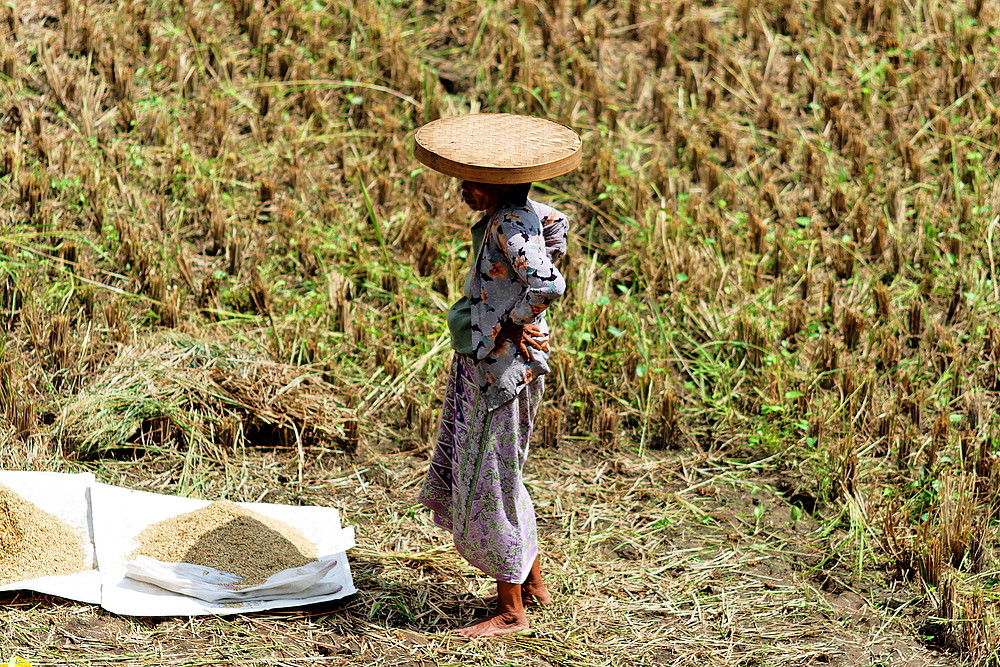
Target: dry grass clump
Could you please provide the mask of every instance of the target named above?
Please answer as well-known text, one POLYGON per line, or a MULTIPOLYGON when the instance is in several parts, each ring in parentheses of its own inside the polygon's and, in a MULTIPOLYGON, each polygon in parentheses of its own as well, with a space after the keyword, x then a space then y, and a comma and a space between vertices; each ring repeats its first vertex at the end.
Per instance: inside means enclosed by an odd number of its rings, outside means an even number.
POLYGON ((44 576, 72 574, 87 569, 84 547, 85 536, 56 517, 42 510, 4 485, 0 485, 0 548, 2 552, 0 559, 0 585, 22 581, 44 576))
POLYGON ((348 416, 330 385, 303 369, 275 363, 224 345, 170 333, 122 349, 114 361, 96 377, 64 408, 57 426, 59 437, 81 456, 98 456, 123 448, 154 449, 221 445, 229 448, 246 446, 303 447, 321 439, 328 441, 337 440, 350 449, 353 445, 343 428, 348 416))

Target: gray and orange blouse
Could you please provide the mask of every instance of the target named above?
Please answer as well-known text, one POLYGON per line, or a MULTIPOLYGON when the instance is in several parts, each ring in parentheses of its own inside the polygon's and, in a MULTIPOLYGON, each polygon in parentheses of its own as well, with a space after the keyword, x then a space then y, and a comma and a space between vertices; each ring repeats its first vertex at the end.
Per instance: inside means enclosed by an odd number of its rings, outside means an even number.
POLYGON ((509 339, 497 346, 496 337, 504 323, 510 321, 517 325, 534 324, 547 336, 548 330, 544 315, 545 308, 565 292, 565 280, 553 263, 565 253, 569 223, 567 217, 550 206, 529 200, 526 206, 506 205, 476 223, 472 229, 475 242, 473 247, 477 252, 465 284, 465 297, 453 306, 448 315, 453 347, 457 352, 471 356, 476 362, 479 385, 488 409, 493 409, 513 399, 524 386, 548 372, 548 353, 529 347, 531 359, 527 359, 509 339))

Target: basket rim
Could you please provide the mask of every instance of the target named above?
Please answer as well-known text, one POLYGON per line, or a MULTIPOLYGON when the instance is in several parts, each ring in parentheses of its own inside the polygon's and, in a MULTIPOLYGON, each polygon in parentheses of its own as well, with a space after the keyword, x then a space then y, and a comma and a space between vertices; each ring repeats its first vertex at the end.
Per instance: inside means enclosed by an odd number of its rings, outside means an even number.
MULTIPOLYGON (((477 113, 442 117, 424 125, 415 132, 413 153, 416 159, 423 164, 446 175, 470 181, 494 184, 509 184, 539 181, 565 174, 579 166, 582 158, 581 150, 582 141, 578 133, 563 123, 543 117, 504 113, 477 113), (450 124, 456 125, 456 130, 461 134, 480 129, 479 138, 493 139, 494 143, 486 146, 483 152, 506 150, 507 144, 496 143, 502 138, 481 133, 500 123, 515 119, 519 122, 531 125, 534 133, 549 134, 556 143, 566 143, 566 148, 558 149, 554 158, 526 165, 472 164, 468 159, 460 157, 465 148, 466 155, 470 147, 466 144, 455 150, 455 142, 446 142, 432 132, 450 124)), ((522 152, 529 149, 523 146, 516 146, 522 152)), ((503 137, 502 141, 509 142, 511 137, 503 137)))

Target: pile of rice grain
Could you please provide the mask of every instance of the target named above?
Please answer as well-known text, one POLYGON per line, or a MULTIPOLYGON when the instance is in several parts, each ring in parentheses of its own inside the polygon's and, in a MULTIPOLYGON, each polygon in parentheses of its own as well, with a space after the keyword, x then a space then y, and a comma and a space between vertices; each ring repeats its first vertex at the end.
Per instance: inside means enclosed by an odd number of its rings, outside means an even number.
POLYGON ((131 556, 144 555, 164 562, 187 563, 210 567, 242 577, 241 588, 260 584, 273 574, 289 568, 299 567, 316 560, 316 545, 307 540, 298 530, 286 524, 242 507, 232 502, 223 500, 215 502, 201 509, 174 517, 149 526, 138 536, 139 546, 131 556))
POLYGON ((43 576, 72 574, 87 569, 83 538, 82 534, 56 517, 42 510, 4 485, 0 484, 0 584, 19 582, 43 576))

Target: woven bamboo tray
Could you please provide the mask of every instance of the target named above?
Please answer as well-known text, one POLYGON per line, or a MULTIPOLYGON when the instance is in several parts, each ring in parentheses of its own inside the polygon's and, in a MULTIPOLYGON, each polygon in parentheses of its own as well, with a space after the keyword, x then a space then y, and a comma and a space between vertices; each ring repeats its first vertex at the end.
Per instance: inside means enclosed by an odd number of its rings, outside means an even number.
POLYGON ((444 174, 465 180, 495 184, 525 183, 547 179, 564 174, 576 168, 581 162, 581 139, 577 133, 565 125, 543 118, 511 114, 469 114, 442 118, 431 122, 418 129, 415 135, 414 155, 422 163, 444 174))

